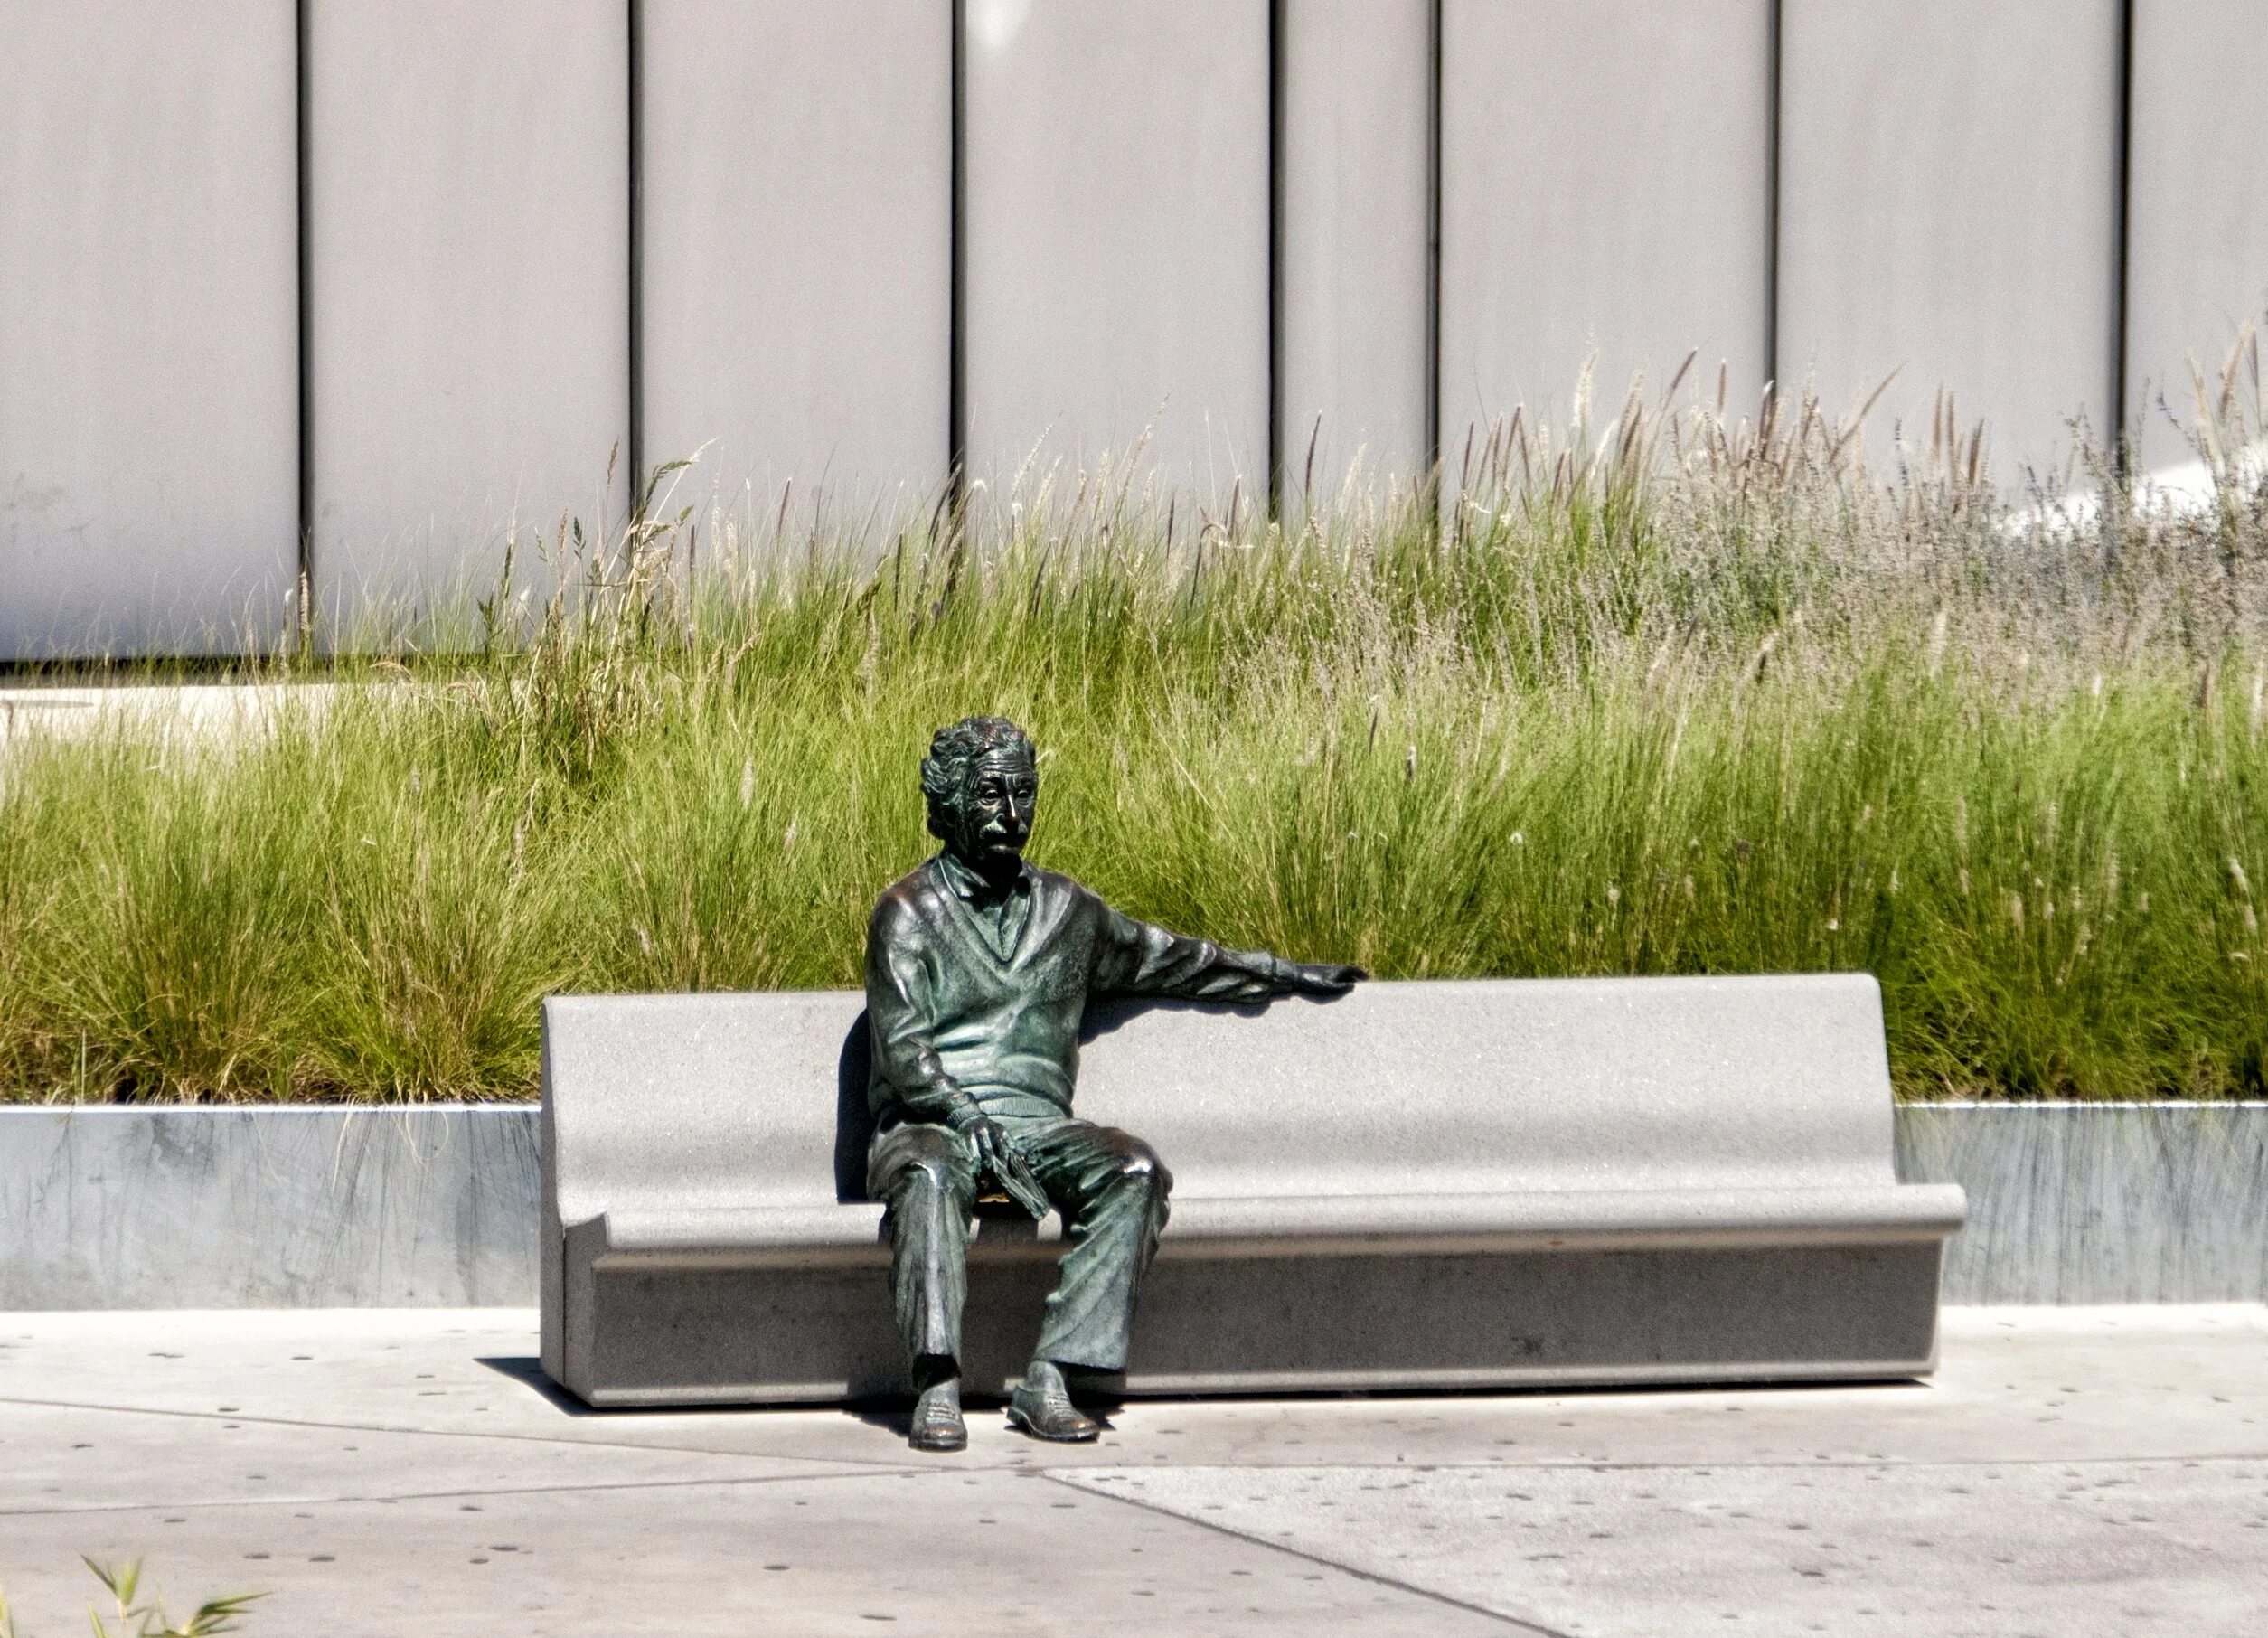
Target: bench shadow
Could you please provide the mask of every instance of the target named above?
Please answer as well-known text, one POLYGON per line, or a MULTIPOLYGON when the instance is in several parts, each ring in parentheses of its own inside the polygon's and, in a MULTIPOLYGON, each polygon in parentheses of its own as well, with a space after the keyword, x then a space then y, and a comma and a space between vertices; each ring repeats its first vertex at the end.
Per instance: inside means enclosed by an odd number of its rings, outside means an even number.
POLYGON ((475 1356, 475 1362, 523 1385, 551 1404, 555 1409, 567 1416, 580 1417, 601 1414, 557 1384, 544 1372, 538 1356, 475 1356))
MULTIPOLYGON (((902 1393, 850 1398, 830 1407, 806 1407, 803 1408, 833 1408, 850 1420, 888 1432, 902 1441, 910 1435, 914 1399, 910 1388, 902 1393)), ((970 1419, 1004 1414, 1007 1399, 1006 1394, 964 1389, 963 1410, 970 1419)))
MULTIPOLYGON (((1492 1387, 1283 1389, 1262 1394, 1184 1393, 1127 1395, 1122 1379, 1100 1376, 1083 1380, 1075 1387, 1075 1399, 1109 1432, 1116 1428, 1115 1417, 1139 1407, 1238 1402, 1269 1402, 1291 1405, 1332 1401, 1453 1404, 1465 1399, 1580 1398, 1640 1398, 1703 1391, 1722 1394, 1808 1393, 1861 1388, 1881 1390, 1900 1387, 1926 1393, 1936 1386, 1930 1379, 1892 1376, 1877 1379, 1798 1379, 1765 1382, 1501 1385, 1492 1387)), ((572 1417, 661 1417, 730 1412, 760 1416, 766 1409, 833 1410, 846 1418, 905 1439, 911 1430, 912 1392, 858 1397, 833 1402, 776 1407, 734 1405, 592 1407, 546 1377, 536 1356, 477 1356, 474 1361, 529 1388, 561 1414, 572 1417)), ((1005 1394, 967 1390, 964 1407, 973 1417, 1002 1412, 1005 1394)))
MULTIPOLYGON (((731 1403, 660 1406, 591 1407, 547 1376, 537 1355, 475 1356, 474 1362, 527 1388, 563 1415, 573 1417, 648 1418, 730 1413, 758 1416, 768 1410, 798 1411, 832 1410, 865 1424, 892 1431, 903 1439, 910 1431, 912 1389, 880 1395, 857 1396, 840 1400, 772 1406, 731 1403)), ((972 1412, 997 1408, 1006 1404, 1004 1396, 969 1392, 964 1402, 972 1412)))
POLYGON ((841 1407, 843 1415, 850 1420, 889 1433, 896 1439, 902 1442, 909 1436, 911 1426, 912 1400, 909 1395, 902 1404, 881 1401, 852 1401, 841 1407))

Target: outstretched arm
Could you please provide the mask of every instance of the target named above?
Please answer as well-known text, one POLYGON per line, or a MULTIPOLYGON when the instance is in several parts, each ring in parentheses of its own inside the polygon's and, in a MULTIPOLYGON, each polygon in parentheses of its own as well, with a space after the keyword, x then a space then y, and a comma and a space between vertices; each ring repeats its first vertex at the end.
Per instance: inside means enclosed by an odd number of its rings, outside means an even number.
POLYGON ((1136 920, 1106 906, 1095 988, 1108 993, 1247 1002, 1293 993, 1335 996, 1368 976, 1362 968, 1354 965, 1296 964, 1266 952, 1234 950, 1136 920))

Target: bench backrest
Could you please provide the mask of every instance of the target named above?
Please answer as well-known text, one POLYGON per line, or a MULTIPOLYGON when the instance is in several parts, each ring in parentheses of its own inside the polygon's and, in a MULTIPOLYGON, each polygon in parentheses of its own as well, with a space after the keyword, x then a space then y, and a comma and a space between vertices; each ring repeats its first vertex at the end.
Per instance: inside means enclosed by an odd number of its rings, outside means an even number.
MULTIPOLYGON (((1183 1196, 1802 1186, 1894 1181, 1891 1097, 1877 986, 1865 974, 1799 976, 1373 983, 1329 1003, 1294 999, 1263 1010, 1114 1002, 1091 1008, 1076 1112, 1137 1132, 1160 1152, 1183 1196)), ((864 1144, 867 1052, 861 996, 850 991, 772 993, 554 998, 544 1008, 545 1166, 563 1223, 634 1206, 721 1207, 857 1198, 864 1144)))

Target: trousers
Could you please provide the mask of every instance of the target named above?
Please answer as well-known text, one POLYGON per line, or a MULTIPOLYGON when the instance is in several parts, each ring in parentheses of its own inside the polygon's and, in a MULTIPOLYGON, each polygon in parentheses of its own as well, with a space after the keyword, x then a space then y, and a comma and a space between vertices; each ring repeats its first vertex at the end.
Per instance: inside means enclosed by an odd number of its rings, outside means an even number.
MULTIPOLYGON (((1125 1365, 1137 1291, 1169 1215, 1170 1174, 1149 1146, 1125 1132, 1068 1117, 1000 1116, 997 1123, 1064 1219, 1068 1247, 1059 1261, 1058 1283, 1048 1298, 1037 1356, 1064 1366, 1117 1371, 1125 1365)), ((946 1125, 908 1122, 879 1132, 869 1153, 869 1195, 886 1201, 885 1229, 892 1247, 890 1285, 893 1306, 910 1356, 959 1357, 967 1284, 965 1256, 979 1184, 970 1143, 946 1125)))

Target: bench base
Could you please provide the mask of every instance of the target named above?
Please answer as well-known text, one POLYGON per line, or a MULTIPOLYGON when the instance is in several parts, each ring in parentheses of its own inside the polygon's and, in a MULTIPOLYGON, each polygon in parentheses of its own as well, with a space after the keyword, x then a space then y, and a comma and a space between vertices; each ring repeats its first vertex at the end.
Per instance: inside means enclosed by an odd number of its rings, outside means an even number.
MULTIPOLYGON (((1934 1369, 1941 1241, 1934 1238, 1846 1246, 1233 1258, 1163 1257, 1146 1278, 1126 1395, 1156 1395, 1908 1379, 1934 1369)), ((906 1365, 880 1266, 584 1266, 567 1275, 579 1292, 567 1332, 547 1339, 547 1371, 596 1407, 823 1403, 907 1394, 906 1365)), ((963 1364, 971 1393, 1004 1393, 1028 1359, 1055 1271, 1047 1261, 972 1259, 963 1364)))

